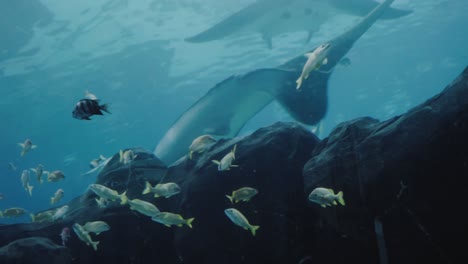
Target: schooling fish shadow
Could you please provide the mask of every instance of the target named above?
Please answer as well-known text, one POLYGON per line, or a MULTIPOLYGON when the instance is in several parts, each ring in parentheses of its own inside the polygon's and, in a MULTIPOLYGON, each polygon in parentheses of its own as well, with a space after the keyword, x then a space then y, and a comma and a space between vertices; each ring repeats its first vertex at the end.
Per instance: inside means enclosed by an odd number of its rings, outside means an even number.
POLYGON ((246 122, 274 100, 278 101, 294 119, 304 124, 315 125, 325 116, 327 109, 327 97, 328 79, 334 68, 352 47, 355 42, 366 32, 385 11, 394 0, 386 0, 374 9, 356 25, 343 34, 327 42, 331 45, 328 55, 328 63, 322 66, 320 70, 311 72, 308 78, 304 81, 300 91, 296 90, 296 80, 300 75, 307 58, 301 55, 275 68, 254 70, 243 75, 232 76, 218 84, 210 90, 180 116, 161 139, 155 150, 155 155, 168 165, 188 153, 188 147, 195 138, 204 134, 208 134, 219 137, 235 137, 246 122))

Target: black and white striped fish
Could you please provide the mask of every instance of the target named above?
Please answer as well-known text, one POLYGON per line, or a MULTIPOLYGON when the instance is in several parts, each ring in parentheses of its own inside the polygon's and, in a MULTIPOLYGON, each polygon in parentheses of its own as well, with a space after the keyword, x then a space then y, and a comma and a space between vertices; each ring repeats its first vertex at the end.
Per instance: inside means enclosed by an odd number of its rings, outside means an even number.
POLYGON ((108 113, 110 113, 107 108, 108 108, 108 104, 99 105, 99 104, 98 100, 86 99, 81 99, 75 106, 75 107, 72 113, 72 116, 77 119, 84 120, 92 120, 88 117, 95 115, 102 115, 104 114, 100 111, 102 110, 108 113))

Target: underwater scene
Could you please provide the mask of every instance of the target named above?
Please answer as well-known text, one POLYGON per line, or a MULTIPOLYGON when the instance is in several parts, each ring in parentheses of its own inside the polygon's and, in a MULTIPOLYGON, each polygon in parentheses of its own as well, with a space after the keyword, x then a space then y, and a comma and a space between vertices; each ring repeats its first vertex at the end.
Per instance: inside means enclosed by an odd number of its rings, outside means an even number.
POLYGON ((464 215, 468 167, 468 0, 131 0, 0 0, 0 118, 2 125, 0 141, 0 264, 38 263, 59 264, 97 263, 226 264, 247 263, 316 264, 347 263, 467 263, 468 217, 464 215))

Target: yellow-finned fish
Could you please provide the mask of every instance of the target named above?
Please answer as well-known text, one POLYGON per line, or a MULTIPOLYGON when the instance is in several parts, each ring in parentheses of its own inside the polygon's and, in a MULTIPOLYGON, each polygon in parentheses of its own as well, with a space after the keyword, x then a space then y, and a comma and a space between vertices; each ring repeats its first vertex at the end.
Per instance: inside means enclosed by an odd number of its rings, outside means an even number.
POLYGON ((125 165, 129 165, 137 156, 132 150, 125 150, 127 151, 120 150, 119 153, 119 162, 125 165))
POLYGON ((86 222, 84 226, 83 226, 86 231, 89 232, 96 233, 94 234, 98 235, 102 232, 110 230, 110 227, 106 222, 102 221, 95 221, 91 222, 86 222))
POLYGON ((56 171, 49 172, 47 177, 47 181, 50 182, 58 182, 66 178, 63 172, 59 170, 54 170, 56 171))
POLYGON ((29 195, 30 196, 32 196, 32 191, 34 187, 35 186, 33 186, 29 184, 30 180, 30 172, 27 170, 23 170, 22 174, 21 175, 21 182, 23 187, 29 195))
POLYGON ((251 225, 247 219, 241 212, 234 208, 229 208, 224 210, 224 212, 233 223, 245 229, 246 230, 250 230, 253 236, 257 235, 256 234, 256 230, 260 229, 260 226, 251 225))
POLYGON ((179 185, 173 182, 167 183, 158 184, 154 187, 152 187, 150 183, 147 180, 145 184, 145 188, 142 193, 143 194, 147 194, 151 192, 154 193, 154 197, 163 197, 168 198, 177 194, 180 193, 181 189, 179 185))
POLYGON ((151 203, 138 199, 134 199, 132 200, 128 200, 128 204, 129 204, 131 210, 135 210, 144 215, 151 217, 159 213, 160 213, 160 211, 156 206, 151 203))
POLYGON ((212 160, 212 162, 218 165, 218 171, 221 171, 230 170, 231 167, 238 167, 238 165, 233 165, 232 163, 235 159, 235 154, 237 145, 234 145, 233 149, 220 160, 222 161, 212 160))
POLYGON ((0 210, 0 216, 3 217, 19 217, 25 214, 26 212, 26 210, 22 208, 16 207, 12 207, 14 208, 5 209, 2 213, 0 210))
POLYGON ((90 184, 88 188, 100 197, 113 201, 120 199, 122 205, 127 203, 128 199, 126 195, 126 191, 121 194, 118 194, 118 192, 105 186, 98 184, 90 184))
POLYGON ((343 192, 341 191, 337 193, 339 194, 334 194, 334 193, 333 189, 329 189, 321 187, 318 187, 313 190, 309 195, 309 200, 322 206, 323 207, 335 205, 337 205, 337 202, 344 206, 345 206, 345 202, 343 198, 343 192))
POLYGON ((176 226, 182 227, 184 224, 192 228, 192 223, 194 219, 195 218, 184 219, 180 214, 176 214, 168 212, 160 212, 152 217, 152 221, 158 222, 167 226, 170 227, 173 225, 178 225, 176 226))
POLYGON ((231 196, 227 195, 226 196, 231 202, 232 203, 236 203, 240 201, 248 201, 259 192, 255 189, 250 187, 243 187, 239 189, 234 191, 233 191, 231 196))
POLYGON ((64 195, 64 190, 60 188, 61 189, 59 189, 55 192, 54 196, 50 198, 50 201, 51 205, 55 205, 54 204, 59 202, 63 197, 64 195))
POLYGON ((39 183, 42 184, 43 182, 42 175, 47 174, 48 174, 48 172, 43 170, 43 168, 44 168, 42 164, 38 164, 36 168, 31 168, 30 170, 34 172, 36 175, 36 177, 39 183))
POLYGON ((95 251, 97 251, 97 247, 100 242, 98 241, 92 241, 88 231, 82 226, 77 223, 76 222, 73 226, 73 229, 75 233, 81 241, 85 242, 87 246, 92 246, 95 251))
POLYGON ((22 156, 23 156, 28 152, 33 149, 37 148, 37 145, 33 145, 31 140, 29 139, 27 139, 23 142, 25 143, 18 143, 18 145, 22 148, 21 155, 22 156))
POLYGON ((203 135, 194 139, 189 147, 189 159, 192 159, 193 157, 193 153, 201 154, 202 153, 207 149, 208 149, 211 144, 216 142, 216 139, 209 135, 203 135))

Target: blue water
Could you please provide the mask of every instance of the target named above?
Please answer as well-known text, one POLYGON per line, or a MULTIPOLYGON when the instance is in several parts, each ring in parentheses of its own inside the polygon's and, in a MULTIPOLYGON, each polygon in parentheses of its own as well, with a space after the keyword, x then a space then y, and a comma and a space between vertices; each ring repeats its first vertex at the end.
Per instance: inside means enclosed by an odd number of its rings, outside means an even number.
MULTIPOLYGON (((23 207, 31 213, 49 208, 50 198, 59 187, 65 190, 65 196, 58 205, 62 205, 84 192, 89 184, 95 182, 96 174, 82 176, 89 168, 89 162, 101 154, 108 157, 127 147, 141 147, 152 150, 171 124, 195 101, 217 83, 234 74, 241 74, 259 68, 276 66, 343 32, 357 21, 358 17, 338 13, 324 25, 308 44, 304 45, 305 32, 297 32, 275 37, 273 50, 267 48, 258 34, 242 34, 224 39, 200 44, 187 43, 182 40, 203 30, 252 2, 248 0, 223 2, 218 0, 168 1, 125 1, 99 0, 73 1, 46 0, 14 1, 0 0, 0 118, 2 125, 0 140, 0 191, 5 197, 0 203, 0 210, 12 207, 23 207), (92 121, 73 120, 71 113, 76 102, 83 98, 86 89, 100 97, 102 103, 109 103, 112 114, 91 117, 92 121), (33 196, 29 197, 21 185, 20 176, 22 170, 36 167, 40 163, 48 170, 62 170, 67 178, 63 182, 39 184, 32 173, 33 196), (18 144, 27 138, 39 146, 21 158, 18 144), (18 167, 17 171, 8 170, 9 161, 18 167)), ((324 121, 324 130, 320 137, 324 137, 340 122, 363 116, 385 119, 401 114, 439 92, 462 71, 468 60, 468 0, 396 0, 393 6, 414 10, 413 14, 394 20, 379 21, 356 43, 347 56, 351 61, 350 67, 338 66, 330 79, 329 92, 329 108, 324 121)), ((277 121, 294 121, 274 102, 251 120, 240 133, 244 135, 277 121)), ((15 219, 0 218, 0 223, 30 222, 29 215, 15 219)))

